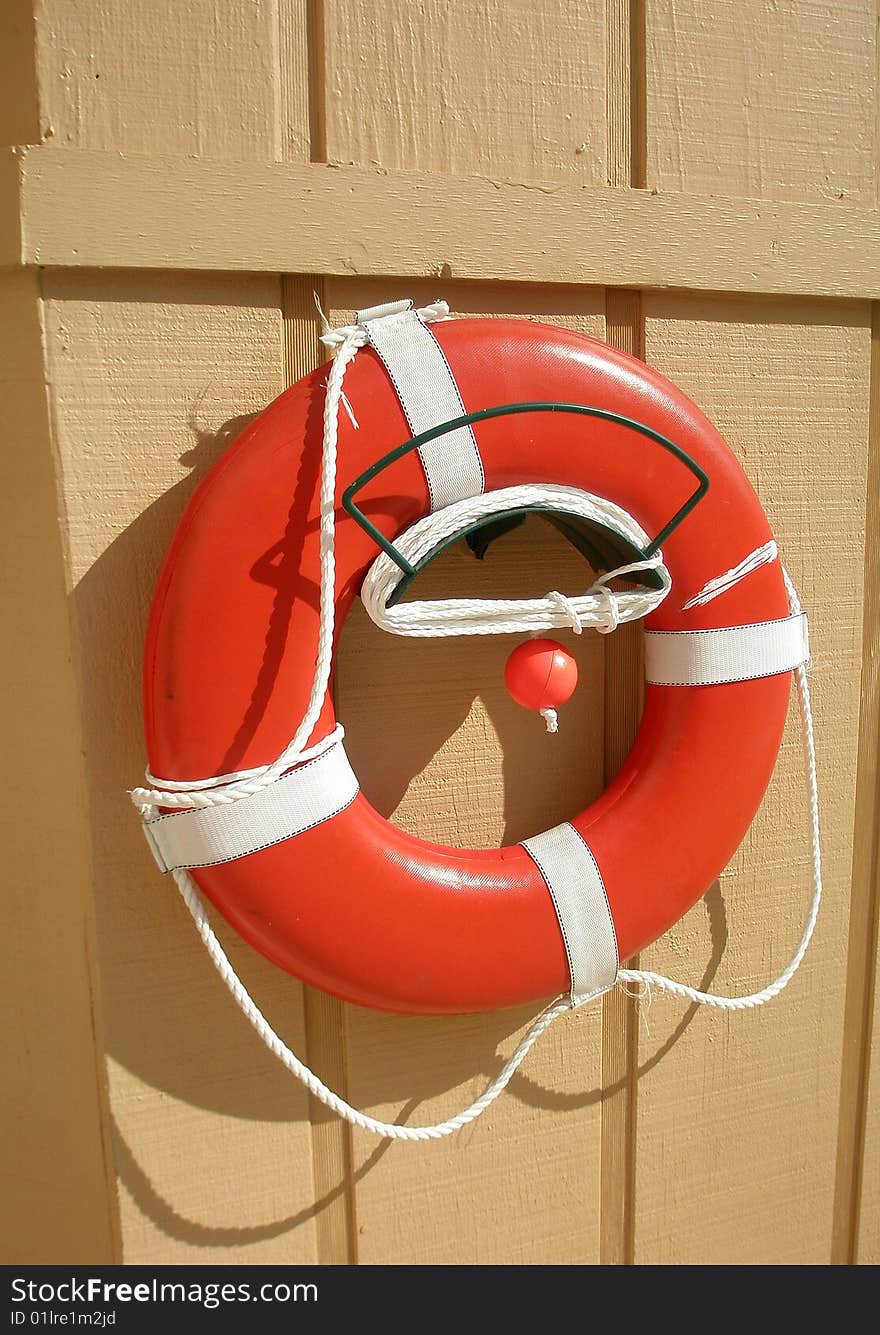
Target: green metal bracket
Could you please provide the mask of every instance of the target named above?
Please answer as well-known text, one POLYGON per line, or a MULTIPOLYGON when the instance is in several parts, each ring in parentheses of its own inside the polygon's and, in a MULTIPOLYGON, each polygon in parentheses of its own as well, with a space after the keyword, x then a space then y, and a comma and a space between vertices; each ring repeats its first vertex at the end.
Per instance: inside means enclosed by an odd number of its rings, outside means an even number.
MULTIPOLYGON (((389 605, 396 603, 417 574, 442 551, 463 537, 467 537, 483 526, 484 522, 466 527, 443 543, 414 567, 356 504, 355 497, 363 487, 388 467, 418 447, 459 428, 492 419, 535 412, 565 413, 600 419, 628 428, 659 445, 682 462, 697 480, 696 488, 643 552, 634 547, 627 555, 628 560, 650 559, 705 495, 709 487, 709 476, 679 445, 645 424, 612 411, 591 406, 554 401, 537 401, 505 404, 463 415, 422 432, 386 454, 351 483, 342 495, 343 508, 402 571, 404 576, 389 600, 389 605)), ((496 528, 496 536, 517 524, 532 508, 518 508, 489 517, 488 523, 496 528)), ((546 513, 584 551, 584 544, 564 525, 565 516, 546 513)), ((472 550, 478 550, 471 541, 472 550)))

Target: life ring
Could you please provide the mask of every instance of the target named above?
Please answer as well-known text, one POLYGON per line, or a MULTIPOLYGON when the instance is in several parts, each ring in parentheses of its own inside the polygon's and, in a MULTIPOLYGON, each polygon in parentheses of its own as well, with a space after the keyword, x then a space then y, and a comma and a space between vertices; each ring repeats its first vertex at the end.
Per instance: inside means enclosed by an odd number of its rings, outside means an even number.
MULTIPOLYGON (((440 847, 407 835, 384 820, 353 787, 340 809, 249 855, 192 868, 196 883, 234 928, 269 959, 308 983, 362 1005, 409 1013, 471 1013, 540 999, 573 986, 570 950, 541 857, 523 844, 487 852, 440 847)), ((160 578, 149 621, 144 674, 146 739, 151 770, 184 784, 189 776, 265 765, 275 759, 305 711, 314 672, 320 576, 319 485, 326 367, 301 380, 265 410, 222 457, 195 492, 180 522, 160 578)), ((638 739, 617 776, 597 801, 569 821, 587 851, 610 911, 617 954, 624 961, 662 934, 704 893, 740 845, 775 765, 788 705, 792 661, 778 658, 721 684, 648 684, 638 739)), ((779 562, 768 562, 712 602, 684 607, 709 581, 773 539, 768 520, 739 463, 710 422, 680 390, 644 364, 578 332, 512 319, 457 319, 433 324, 432 332, 469 413, 523 400, 560 400, 626 416, 677 442, 710 478, 708 494, 662 546, 673 590, 645 623, 652 636, 783 625, 792 619, 779 562)), ((531 483, 553 483, 612 498, 656 534, 685 499, 693 481, 676 458, 633 437, 614 421, 523 414, 473 425, 485 492, 531 483)), ((346 371, 345 393, 358 426, 340 414, 337 502, 351 481, 412 434, 395 380, 374 347, 363 347, 346 371)), ((437 505, 419 456, 411 452, 364 486, 358 504, 390 542, 437 505)), ((336 522, 336 635, 377 553, 369 534, 340 508, 336 522)), ((336 723, 328 690, 311 741, 331 736, 336 723)))

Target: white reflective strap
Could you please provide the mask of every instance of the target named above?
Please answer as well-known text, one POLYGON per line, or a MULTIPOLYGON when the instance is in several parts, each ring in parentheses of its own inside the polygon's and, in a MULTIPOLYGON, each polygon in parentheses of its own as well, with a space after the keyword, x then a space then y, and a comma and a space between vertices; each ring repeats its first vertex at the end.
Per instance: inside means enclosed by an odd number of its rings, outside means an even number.
POLYGON ((327 820, 346 808, 358 792, 358 782, 340 743, 256 793, 231 802, 166 814, 144 823, 144 833, 161 871, 210 866, 240 858, 295 836, 327 820))
POLYGON ((717 629, 667 632, 645 631, 646 679, 650 684, 686 686, 723 684, 775 675, 792 670, 809 660, 809 650, 806 614, 798 614, 770 621, 717 629))
MULTIPOLYGON (((366 328, 369 342, 383 362, 393 382, 413 436, 431 428, 464 415, 466 411, 456 382, 442 349, 430 329, 410 307, 410 302, 396 302, 359 312, 356 320, 366 328)), ((484 488, 484 472, 474 436, 470 427, 461 427, 417 448, 428 484, 432 512, 464 498, 480 494, 484 488)))
POLYGON ((614 986, 618 973, 619 959, 616 933, 602 877, 592 852, 583 838, 570 823, 565 823, 523 842, 523 846, 536 864, 548 888, 556 912, 568 959, 571 979, 571 999, 574 1006, 597 996, 614 986))

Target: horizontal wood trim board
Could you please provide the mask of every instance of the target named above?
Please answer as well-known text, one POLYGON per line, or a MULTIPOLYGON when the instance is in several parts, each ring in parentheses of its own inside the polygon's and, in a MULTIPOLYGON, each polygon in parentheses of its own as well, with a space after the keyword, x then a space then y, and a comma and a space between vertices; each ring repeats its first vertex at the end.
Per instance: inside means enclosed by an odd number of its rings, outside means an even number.
POLYGON ((45 266, 257 271, 496 280, 880 298, 880 211, 833 205, 707 197, 640 190, 502 181, 310 164, 160 158, 42 147, 18 149, 21 250, 14 245, 14 228, 0 231, 7 263, 45 266))

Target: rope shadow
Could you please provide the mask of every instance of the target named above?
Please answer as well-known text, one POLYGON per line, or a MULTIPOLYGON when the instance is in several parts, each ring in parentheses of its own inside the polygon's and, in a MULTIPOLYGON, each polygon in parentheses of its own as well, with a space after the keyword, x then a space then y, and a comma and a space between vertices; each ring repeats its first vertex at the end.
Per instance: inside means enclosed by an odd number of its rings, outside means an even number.
MULTIPOLYGON (((241 1227, 213 1227, 187 1217, 159 1192, 135 1158, 114 1117, 112 1124, 114 1153, 118 1176, 139 1208, 165 1234, 189 1245, 224 1247, 265 1241, 296 1230, 314 1219, 335 1202, 347 1196, 354 1187, 367 1176, 385 1155, 398 1147, 394 1141, 380 1141, 361 1164, 324 1195, 303 1208, 277 1220, 241 1227)), ((521 1070, 515 1074, 506 1091, 527 1106, 546 1111, 573 1111, 596 1105, 624 1088, 632 1077, 628 1074, 614 1083, 576 1094, 563 1094, 540 1085, 521 1070)), ((717 881, 704 898, 710 929, 712 952, 699 984, 700 990, 707 990, 716 978, 728 940, 727 911, 720 887, 717 881)), ((636 1082, 655 1068, 686 1032, 700 1007, 692 1003, 660 1047, 634 1070, 636 1082)), ((399 1124, 406 1124, 428 1094, 412 1096, 393 1120, 399 1124)), ((498 1075, 504 1059, 496 1055, 481 1067, 487 1081, 498 1075)))
MULTIPOLYGON (((525 1104, 541 1109, 563 1111, 576 1109, 597 1104, 625 1088, 633 1078, 637 1081, 656 1067, 679 1041, 690 1026, 701 1007, 692 1001, 664 1042, 643 1062, 639 1063, 632 1074, 628 1073, 613 1083, 596 1088, 583 1094, 568 1095, 548 1090, 530 1079, 521 1069, 514 1075, 509 1087, 525 1104)), ((706 909, 710 928, 711 956, 698 985, 699 990, 707 991, 713 983, 722 962, 728 939, 727 913, 719 882, 715 882, 703 899, 706 909)), ((635 1004, 640 1009, 645 1000, 639 999, 635 1004)))
MULTIPOLYGON (((324 1195, 303 1208, 277 1220, 239 1227, 227 1226, 214 1227, 185 1216, 160 1193, 136 1159, 115 1119, 111 1117, 113 1150, 118 1176, 139 1209, 166 1235, 189 1245, 219 1247, 251 1244, 279 1237, 315 1220, 328 1207, 348 1194, 352 1187, 370 1172, 391 1148, 391 1142, 379 1142, 365 1161, 346 1178, 324 1195)), ((399 1120, 404 1121, 417 1105, 412 1101, 399 1113, 399 1120)))

